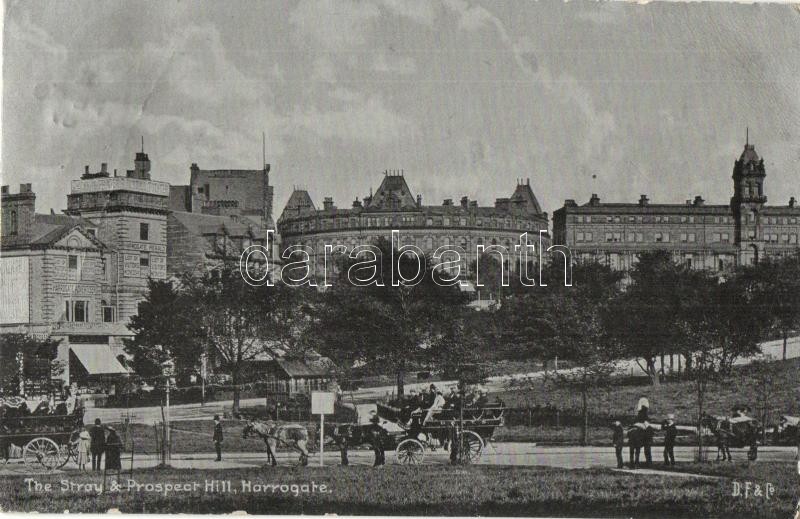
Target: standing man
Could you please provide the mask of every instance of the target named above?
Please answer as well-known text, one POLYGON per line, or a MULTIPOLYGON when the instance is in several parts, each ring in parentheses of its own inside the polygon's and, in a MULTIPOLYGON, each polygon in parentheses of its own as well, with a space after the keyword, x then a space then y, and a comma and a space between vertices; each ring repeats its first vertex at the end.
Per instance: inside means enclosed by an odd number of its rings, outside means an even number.
POLYGON ((675 466, 674 447, 677 434, 677 427, 674 421, 674 414, 669 414, 666 421, 662 425, 663 430, 665 431, 664 448, 664 460, 665 466, 675 466))
POLYGON ((370 419, 371 425, 372 423, 370 430, 371 442, 375 456, 374 466, 376 467, 385 465, 385 461, 384 444, 383 440, 384 430, 380 425, 380 417, 376 414, 370 419))
POLYGON ((223 434, 222 426, 221 424, 219 415, 214 415, 214 427, 213 440, 217 456, 215 460, 217 462, 222 460, 221 455, 222 450, 223 434))
POLYGON ((103 454, 105 450, 105 432, 101 422, 100 418, 96 418, 93 426, 90 431, 91 444, 90 447, 92 459, 92 471, 98 471, 102 469, 101 462, 103 454))
POLYGON ((617 468, 624 468, 622 452, 624 445, 624 431, 620 421, 615 419, 612 426, 613 436, 612 441, 615 449, 617 464, 617 468))

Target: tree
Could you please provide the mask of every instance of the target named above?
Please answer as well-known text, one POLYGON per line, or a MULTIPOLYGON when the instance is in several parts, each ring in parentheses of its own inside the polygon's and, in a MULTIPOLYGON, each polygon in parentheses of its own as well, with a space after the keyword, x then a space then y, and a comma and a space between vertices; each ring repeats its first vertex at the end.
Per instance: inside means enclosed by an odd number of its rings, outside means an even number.
POLYGON ((787 360, 787 344, 790 331, 800 328, 800 253, 795 252, 794 254, 777 258, 769 258, 748 269, 748 274, 753 283, 755 299, 754 303, 761 307, 764 314, 769 316, 769 321, 780 334, 783 341, 782 359, 787 360))
POLYGON ((435 281, 436 274, 429 258, 424 267, 417 275, 416 260, 392 250, 392 246, 386 239, 378 239, 374 245, 375 256, 367 267, 363 263, 371 258, 368 253, 357 259, 346 258, 339 266, 340 275, 324 293, 315 313, 314 332, 319 352, 348 367, 363 364, 378 370, 388 370, 395 374, 398 396, 403 396, 405 372, 409 369, 431 359, 426 353, 438 336, 450 327, 450 323, 461 315, 456 309, 468 300, 455 286, 443 286, 435 281), (414 280, 421 276, 418 283, 392 286, 392 270, 414 280), (357 281, 366 279, 373 273, 375 282, 363 287, 357 281), (397 265, 392 265, 392 256, 396 261, 397 265))
POLYGON ((203 349, 209 353, 210 361, 230 376, 233 388, 233 413, 239 412, 241 388, 249 363, 265 352, 275 354, 274 349, 278 344, 288 345, 292 327, 284 318, 287 310, 293 303, 293 289, 282 284, 254 286, 244 281, 238 269, 231 265, 225 265, 205 275, 185 278, 182 290, 190 305, 191 316, 198 324, 198 333, 203 349))
POLYGON ((762 442, 766 442, 766 433, 767 429, 766 425, 770 422, 774 403, 773 399, 778 388, 777 385, 779 381, 779 372, 776 363, 770 359, 759 359, 752 362, 747 368, 747 380, 756 398, 756 404, 757 408, 760 412, 760 421, 764 425, 763 432, 762 442))
POLYGON ((674 308, 675 346, 691 363, 691 370, 687 370, 687 375, 694 385, 698 414, 697 418, 699 459, 702 459, 703 445, 702 425, 708 388, 729 373, 731 364, 737 358, 754 354, 758 351, 757 344, 763 329, 758 327, 758 320, 751 321, 746 318, 748 304, 746 284, 736 279, 721 282, 704 271, 691 271, 687 274, 679 304, 674 308))
POLYGON ((0 392, 9 395, 19 395, 21 382, 33 382, 43 387, 49 392, 55 390, 57 384, 56 379, 63 371, 63 363, 57 360, 57 349, 59 342, 50 338, 40 339, 24 334, 15 333, 11 334, 0 334, 0 392), (32 368, 41 362, 48 362, 46 372, 40 372, 32 368), (20 380, 20 356, 23 363, 22 375, 25 380, 20 380))
POLYGON ((624 294, 616 300, 609 325, 610 332, 614 339, 626 352, 630 357, 636 358, 639 365, 656 387, 660 381, 656 366, 658 357, 675 351, 676 311, 680 306, 690 279, 690 269, 682 265, 676 265, 668 251, 640 252, 638 263, 630 272, 631 282, 624 294))
POLYGON ((537 298, 531 310, 531 318, 545 348, 553 354, 570 362, 570 368, 555 372, 553 376, 556 382, 576 388, 581 393, 582 423, 581 444, 587 444, 590 395, 594 389, 608 381, 615 369, 615 363, 620 357, 620 352, 615 343, 609 339, 605 325, 611 303, 618 295, 619 274, 602 265, 595 263, 577 264, 573 270, 574 286, 568 287, 555 283, 542 288, 547 290, 537 298))
POLYGON ((179 384, 197 371, 202 352, 201 331, 197 317, 193 312, 194 303, 182 289, 181 282, 172 280, 160 281, 151 279, 148 283, 148 290, 144 300, 139 303, 137 314, 131 318, 128 328, 134 333, 133 337, 125 340, 125 349, 132 357, 132 366, 135 373, 150 379, 163 377, 165 363, 173 362, 179 384))

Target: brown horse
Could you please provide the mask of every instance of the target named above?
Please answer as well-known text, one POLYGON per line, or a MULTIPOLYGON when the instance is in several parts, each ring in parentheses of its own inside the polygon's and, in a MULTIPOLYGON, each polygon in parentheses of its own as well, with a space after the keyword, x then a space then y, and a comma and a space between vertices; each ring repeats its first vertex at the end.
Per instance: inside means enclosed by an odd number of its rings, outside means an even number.
POLYGON ((249 420, 243 430, 242 438, 247 438, 249 434, 253 434, 257 435, 263 439, 267 447, 267 462, 272 464, 272 466, 276 466, 277 462, 274 454, 277 450, 279 444, 300 452, 300 464, 304 466, 308 465, 308 460, 309 454, 307 448, 309 437, 307 429, 303 426, 298 424, 277 424, 271 420, 264 422, 253 420, 249 420))

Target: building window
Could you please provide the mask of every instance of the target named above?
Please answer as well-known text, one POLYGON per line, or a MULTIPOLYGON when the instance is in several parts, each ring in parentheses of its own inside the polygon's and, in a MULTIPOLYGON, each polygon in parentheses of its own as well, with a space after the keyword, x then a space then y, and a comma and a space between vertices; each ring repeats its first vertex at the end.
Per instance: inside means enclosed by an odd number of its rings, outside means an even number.
POLYGON ((720 242, 721 238, 721 234, 719 233, 713 233, 712 238, 712 242, 720 242))
POLYGON ((606 221, 607 223, 611 223, 612 221, 612 216, 606 216, 606 221))
POLYGON ((628 233, 627 237, 627 241, 629 242, 633 242, 637 241, 634 239, 636 238, 634 233, 628 233))
POLYGON ((143 252, 140 256, 140 267, 145 267, 149 268, 149 254, 143 252))
POLYGON ((110 323, 116 321, 115 308, 112 306, 107 305, 102 307, 103 318, 103 322, 110 323))
POLYGON ((688 237, 688 241, 693 243, 694 242, 696 241, 696 234, 694 233, 689 233, 688 237))
POLYGON ((69 274, 77 276, 78 270, 78 255, 68 255, 68 264, 69 274))
POLYGON ((65 302, 65 319, 69 322, 88 322, 89 308, 89 301, 69 301, 69 300, 65 302))
POLYGON ((607 242, 611 242, 613 241, 613 237, 612 233, 605 233, 605 238, 607 242))
POLYGON ((722 233, 722 241, 724 242, 728 242, 729 240, 729 233, 722 233))
POLYGON ((10 218, 10 235, 16 235, 18 231, 18 227, 17 212, 15 211, 11 211, 10 218))
POLYGON ((718 269, 719 271, 723 271, 724 269, 724 261, 721 259, 719 259, 718 262, 718 269))
POLYGON ((590 242, 593 240, 593 235, 591 232, 587 232, 586 234, 585 232, 585 241, 590 242))
POLYGON ((663 237, 662 233, 658 232, 656 234, 655 232, 654 238, 656 242, 661 242, 663 241, 663 237))
POLYGON ((149 239, 149 224, 147 223, 140 223, 139 229, 140 239, 142 241, 148 241, 149 239))
POLYGON ((682 233, 681 232, 680 237, 681 242, 685 242, 689 239, 688 238, 686 233, 682 233))
POLYGON ((789 243, 792 244, 797 244, 797 234, 790 234, 789 237, 789 243))

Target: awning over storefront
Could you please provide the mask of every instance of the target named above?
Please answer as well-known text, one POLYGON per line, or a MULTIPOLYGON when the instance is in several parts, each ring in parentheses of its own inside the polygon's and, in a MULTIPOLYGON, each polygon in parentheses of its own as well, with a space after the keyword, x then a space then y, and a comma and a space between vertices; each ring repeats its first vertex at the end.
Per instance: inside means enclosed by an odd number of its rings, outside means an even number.
POLYGON ((128 370, 121 364, 108 344, 74 344, 69 347, 87 371, 89 375, 107 375, 128 374, 128 370))

